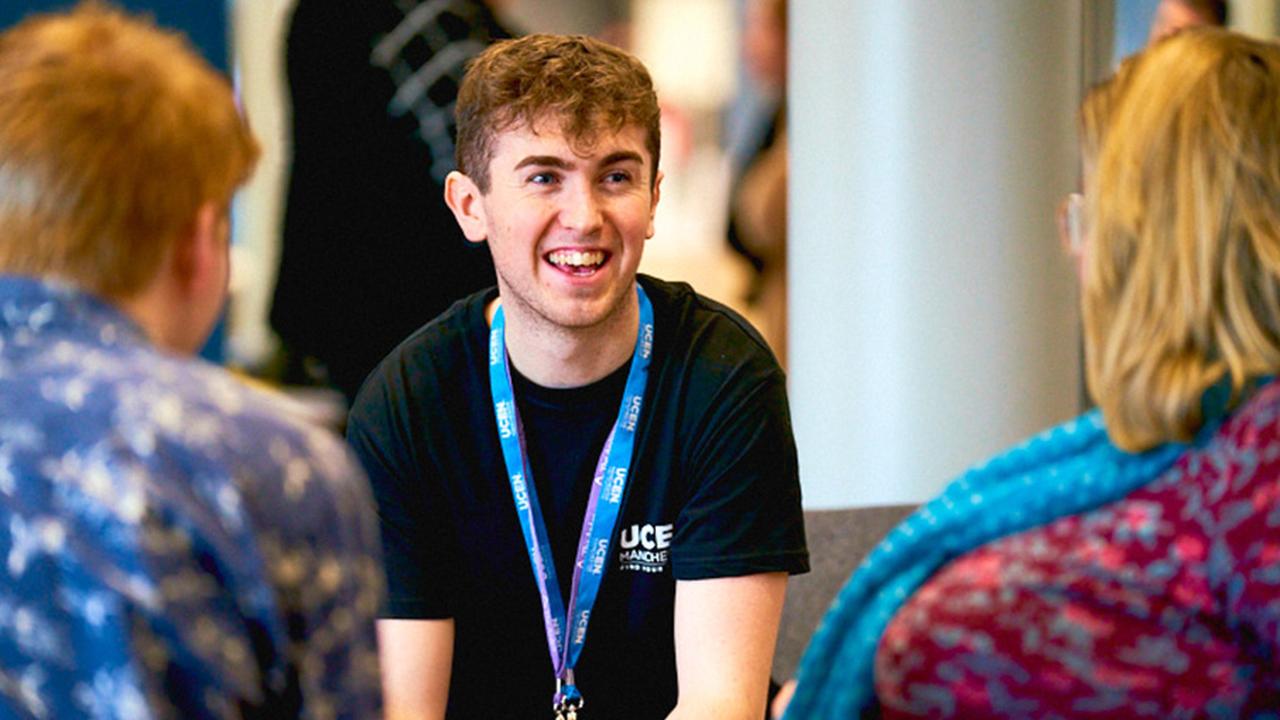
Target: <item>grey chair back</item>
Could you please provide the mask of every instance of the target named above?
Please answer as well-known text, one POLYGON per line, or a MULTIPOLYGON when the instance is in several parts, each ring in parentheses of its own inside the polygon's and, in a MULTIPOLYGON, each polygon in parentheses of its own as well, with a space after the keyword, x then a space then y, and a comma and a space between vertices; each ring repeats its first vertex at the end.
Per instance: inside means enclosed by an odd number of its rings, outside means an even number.
POLYGON ((820 620, 838 591, 874 546, 916 507, 909 505, 805 511, 807 543, 810 555, 811 572, 790 578, 773 664, 773 677, 780 682, 794 676, 801 656, 820 620))

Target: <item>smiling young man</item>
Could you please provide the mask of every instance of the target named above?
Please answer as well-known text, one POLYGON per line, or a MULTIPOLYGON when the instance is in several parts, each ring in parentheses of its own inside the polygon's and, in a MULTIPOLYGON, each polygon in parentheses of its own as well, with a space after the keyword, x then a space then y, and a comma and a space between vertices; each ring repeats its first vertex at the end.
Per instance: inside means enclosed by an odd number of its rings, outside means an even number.
POLYGON ((368 379, 353 408, 347 437, 370 472, 381 518, 391 597, 378 628, 388 717, 447 717, 763 718, 768 674, 788 574, 807 570, 796 462, 782 371, 756 332, 735 313, 683 286, 636 274, 659 200, 659 111, 647 70, 631 55, 589 38, 539 35, 496 44, 473 61, 457 100, 459 168, 447 180, 446 199, 468 239, 488 243, 497 272, 498 288, 465 299, 407 339, 368 379))

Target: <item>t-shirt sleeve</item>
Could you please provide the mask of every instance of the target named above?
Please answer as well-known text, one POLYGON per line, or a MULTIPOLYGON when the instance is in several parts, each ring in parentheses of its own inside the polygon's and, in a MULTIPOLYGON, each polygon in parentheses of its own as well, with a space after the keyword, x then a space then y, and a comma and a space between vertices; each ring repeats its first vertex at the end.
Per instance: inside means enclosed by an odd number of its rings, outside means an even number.
POLYGON ((419 458, 427 450, 414 447, 410 395, 402 376, 387 371, 385 362, 368 380, 353 404, 347 427, 347 440, 369 477, 377 510, 387 582, 387 599, 381 615, 387 618, 414 619, 436 619, 452 617, 450 597, 456 585, 456 569, 451 561, 456 555, 448 518, 442 516, 443 504, 429 464, 419 458))
POLYGON ((689 478, 691 491, 677 518, 672 557, 674 577, 679 581, 782 571, 794 574, 808 571, 796 454, 782 372, 777 371, 741 390, 722 394, 725 398, 709 411, 705 428, 690 447, 689 478))

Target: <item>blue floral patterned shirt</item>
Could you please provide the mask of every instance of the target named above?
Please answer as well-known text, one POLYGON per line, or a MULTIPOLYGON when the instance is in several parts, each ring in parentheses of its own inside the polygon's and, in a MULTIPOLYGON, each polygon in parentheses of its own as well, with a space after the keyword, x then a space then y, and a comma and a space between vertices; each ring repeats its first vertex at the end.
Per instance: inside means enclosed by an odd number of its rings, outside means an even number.
POLYGON ((169 355, 150 344, 136 325, 113 307, 72 288, 0 274, 0 627, 0 718, 373 718, 381 714, 374 623, 382 592, 382 574, 367 481, 340 441, 290 410, 289 401, 252 389, 210 364, 169 355))

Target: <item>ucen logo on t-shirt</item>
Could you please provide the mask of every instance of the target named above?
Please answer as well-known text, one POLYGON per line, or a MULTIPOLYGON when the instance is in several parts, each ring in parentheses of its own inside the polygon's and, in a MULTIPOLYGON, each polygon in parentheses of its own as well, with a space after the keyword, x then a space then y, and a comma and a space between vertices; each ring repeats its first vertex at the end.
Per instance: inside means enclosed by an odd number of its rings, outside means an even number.
POLYGON ((638 525, 634 524, 629 527, 623 528, 620 537, 619 569, 625 571, 634 571, 650 573, 659 573, 664 571, 669 564, 670 546, 673 533, 673 524, 656 525, 650 524, 638 525))

